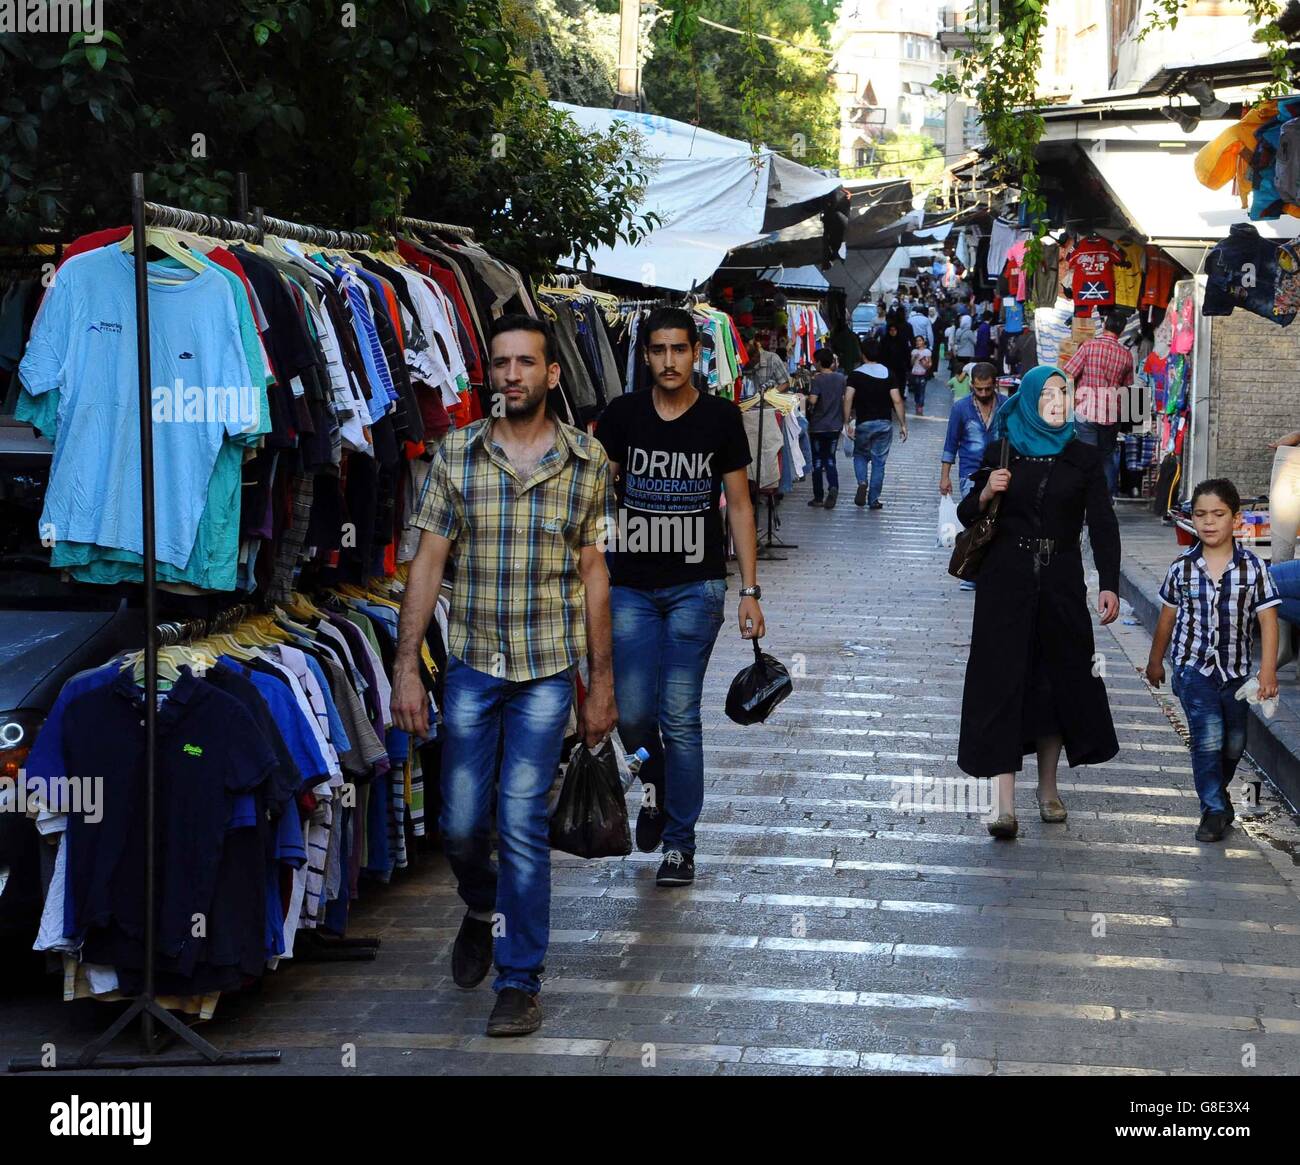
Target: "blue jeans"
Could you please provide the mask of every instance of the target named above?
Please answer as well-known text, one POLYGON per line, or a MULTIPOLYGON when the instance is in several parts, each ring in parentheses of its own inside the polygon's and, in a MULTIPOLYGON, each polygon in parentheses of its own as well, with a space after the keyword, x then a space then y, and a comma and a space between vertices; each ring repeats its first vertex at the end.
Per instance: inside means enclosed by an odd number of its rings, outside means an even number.
POLYGON ((1116 493, 1120 450, 1118 446, 1119 424, 1104 425, 1075 419, 1075 435, 1080 441, 1097 447, 1102 454, 1103 466, 1110 493, 1113 497, 1116 493))
POLYGON ((1176 668, 1172 676, 1172 690, 1184 707, 1192 739, 1191 748, 1194 780, 1203 811, 1225 812, 1227 808, 1226 791, 1245 748, 1248 716, 1246 702, 1235 699, 1235 694, 1246 680, 1240 679, 1225 681, 1218 675, 1206 676, 1189 666, 1176 668))
POLYGON ((893 435, 893 424, 888 420, 859 422, 856 428, 854 440, 854 463, 856 480, 860 485, 869 483, 868 499, 869 505, 878 502, 883 486, 885 466, 893 435))
POLYGON ((549 939, 550 903, 550 851, 546 797, 556 777, 563 737, 573 699, 572 669, 538 680, 515 682, 490 676, 449 655, 445 683, 441 831, 461 897, 472 912, 499 912, 503 931, 495 940, 496 992, 510 986, 537 994, 549 939), (499 744, 504 741, 496 815, 501 876, 492 864, 489 832, 499 744))
POLYGON ((694 829, 703 805, 704 768, 701 708, 703 682, 711 652, 724 619, 725 580, 717 579, 653 589, 611 586, 615 688, 619 717, 619 735, 626 753, 645 746, 651 756, 639 771, 643 784, 652 785, 665 818, 662 850, 695 853, 694 829))
POLYGON ((929 378, 929 374, 923 375, 909 375, 908 381, 915 403, 916 408, 920 410, 924 408, 929 378))
POLYGON ((1300 624, 1300 559, 1271 565, 1269 569, 1271 578, 1282 600, 1278 608, 1279 617, 1293 624, 1300 624))
POLYGON ((839 485, 838 469, 836 463, 839 434, 835 433, 815 433, 811 435, 813 455, 813 497, 820 500, 823 496, 823 473, 828 488, 838 491, 839 485))

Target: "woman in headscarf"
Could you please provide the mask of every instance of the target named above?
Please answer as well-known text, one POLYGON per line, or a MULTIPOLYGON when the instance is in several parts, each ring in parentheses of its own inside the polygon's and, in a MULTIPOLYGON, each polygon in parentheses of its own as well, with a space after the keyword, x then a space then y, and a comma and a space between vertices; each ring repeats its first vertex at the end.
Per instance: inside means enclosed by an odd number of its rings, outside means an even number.
POLYGON ((975 360, 975 335, 971 327, 971 315, 962 314, 953 333, 951 352, 951 374, 955 376, 959 374, 962 367, 975 360))
POLYGON ((897 388, 902 395, 906 393, 910 368, 914 332, 906 317, 906 311, 900 307, 894 307, 889 313, 881 347, 881 362, 890 370, 892 387, 897 388))
POLYGON ((1071 767, 1106 762, 1119 752, 1104 684, 1095 665, 1093 632, 1085 586, 1080 537, 1085 514, 1099 581, 1098 609, 1103 626, 1117 618, 1120 539, 1099 452, 1075 437, 1068 378, 1058 367, 1038 366, 1027 372, 1018 391, 1000 407, 983 461, 957 514, 968 527, 1001 495, 994 534, 981 565, 962 707, 958 763, 965 774, 997 781, 991 835, 1009 840, 1018 834, 1013 785, 1025 755, 1037 754, 1039 816, 1045 822, 1065 822, 1066 812, 1057 788, 1057 766, 1063 746, 1071 767), (999 469, 1003 441, 1008 442, 1008 469, 999 469))

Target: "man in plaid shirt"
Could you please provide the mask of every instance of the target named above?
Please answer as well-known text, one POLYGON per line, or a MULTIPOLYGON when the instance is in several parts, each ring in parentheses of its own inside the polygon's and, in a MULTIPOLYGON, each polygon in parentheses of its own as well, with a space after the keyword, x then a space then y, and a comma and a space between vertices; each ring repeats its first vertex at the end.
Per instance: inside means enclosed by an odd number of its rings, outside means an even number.
POLYGON ((540 1027, 539 978, 549 940, 550 868, 547 804, 573 699, 575 670, 585 650, 589 664, 589 690, 578 721, 588 747, 607 739, 615 725, 609 580, 602 547, 615 520, 609 462, 599 441, 551 416, 545 405, 562 372, 549 326, 527 316, 506 316, 494 327, 489 362, 494 398, 492 416, 450 433, 436 455, 411 523, 424 531, 401 605, 392 705, 397 727, 424 737, 428 734, 428 700, 419 678, 417 661, 449 557, 455 560, 444 696, 441 828, 461 895, 468 908, 452 951, 452 974, 458 986, 471 989, 487 976, 495 946, 498 996, 486 1033, 493 1036, 525 1035, 540 1027), (500 747, 500 776, 496 799, 501 878, 491 864, 490 822, 500 747))
POLYGON ((1112 311, 1106 319, 1103 334, 1082 344, 1064 366, 1064 371, 1075 380, 1075 431, 1079 440, 1097 446, 1103 455, 1103 463, 1111 495, 1115 495, 1118 475, 1117 444, 1120 420, 1132 420, 1127 410, 1121 411, 1121 403, 1134 382, 1134 364, 1132 352, 1118 340, 1124 326, 1123 314, 1112 311))

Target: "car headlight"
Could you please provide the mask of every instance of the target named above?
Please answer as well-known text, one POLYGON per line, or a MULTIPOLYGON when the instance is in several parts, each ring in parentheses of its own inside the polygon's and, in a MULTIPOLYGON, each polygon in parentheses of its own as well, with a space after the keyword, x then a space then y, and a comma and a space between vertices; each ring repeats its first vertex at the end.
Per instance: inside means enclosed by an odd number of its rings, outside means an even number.
POLYGON ((32 710, 19 710, 10 712, 0 712, 0 781, 8 780, 15 781, 26 762, 38 731, 44 720, 44 713, 32 710))

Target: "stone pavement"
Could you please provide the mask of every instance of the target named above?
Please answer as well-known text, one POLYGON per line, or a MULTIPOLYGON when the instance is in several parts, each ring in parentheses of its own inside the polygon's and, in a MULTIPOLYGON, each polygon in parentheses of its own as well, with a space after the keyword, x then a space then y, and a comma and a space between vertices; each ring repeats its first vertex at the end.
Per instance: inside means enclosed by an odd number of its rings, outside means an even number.
MULTIPOLYGON (((462 911, 440 857, 386 889, 369 888, 354 916, 354 931, 383 938, 375 963, 287 966, 255 996, 224 1001, 206 1034, 224 1048, 281 1047, 280 1073, 342 1073, 346 1045, 355 1045, 356 1071, 382 1073, 561 1074, 1293 1074, 1300 1063, 1300 901, 1291 857, 1238 827, 1217 847, 1194 842, 1197 807, 1187 752, 1168 707, 1153 698, 1134 670, 1148 649, 1140 627, 1097 629, 1122 752, 1108 764, 1061 774, 1069 824, 1044 826, 1033 811, 1034 762, 1029 761, 1017 787, 1023 835, 1014 844, 991 841, 977 815, 907 807, 914 779, 953 777, 972 595, 959 592, 936 545, 936 489, 943 418, 912 419, 910 443, 893 445, 881 513, 853 507, 851 463, 842 458, 843 498, 834 512, 806 508, 807 482, 785 502, 782 535, 799 548, 761 567, 770 650, 799 671, 795 693, 764 726, 736 727, 722 713, 726 685, 751 654, 731 622, 724 629, 706 683, 707 788, 694 889, 657 890, 652 854, 590 863, 557 855, 542 1032, 526 1040, 491 1041, 481 1036, 492 995, 458 990, 449 981, 449 948, 462 911)), ((105 1007, 29 1000, 0 1007, 0 1053, 27 1052, 42 1034, 76 1046, 106 1023, 105 1007)))

